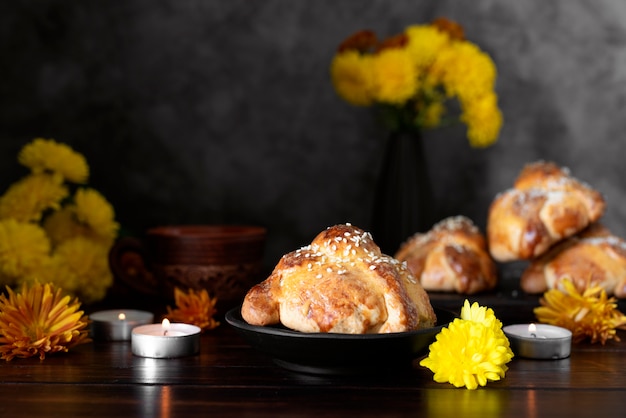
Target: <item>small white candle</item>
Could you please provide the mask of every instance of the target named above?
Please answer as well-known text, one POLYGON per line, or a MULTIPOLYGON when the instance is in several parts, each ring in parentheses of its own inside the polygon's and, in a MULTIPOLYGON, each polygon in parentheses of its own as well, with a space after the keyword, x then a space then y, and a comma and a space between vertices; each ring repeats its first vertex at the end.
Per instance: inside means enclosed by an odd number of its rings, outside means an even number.
POLYGON ((128 309, 122 309, 118 310, 109 310, 96 312, 89 315, 91 336, 94 340, 101 341, 127 341, 131 339, 131 332, 134 327, 151 323, 154 317, 152 313, 143 311, 128 309))
POLYGON ((169 358, 187 356, 199 353, 200 343, 200 335, 201 329, 193 325, 181 323, 171 323, 166 317, 161 324, 152 324, 140 326, 133 329, 131 340, 133 354, 143 357, 158 358, 169 358))
POLYGON ((515 354, 521 357, 536 359, 562 359, 570 356, 572 335, 571 331, 564 328, 545 324, 523 324, 509 325, 502 328, 509 341, 512 349, 515 354))

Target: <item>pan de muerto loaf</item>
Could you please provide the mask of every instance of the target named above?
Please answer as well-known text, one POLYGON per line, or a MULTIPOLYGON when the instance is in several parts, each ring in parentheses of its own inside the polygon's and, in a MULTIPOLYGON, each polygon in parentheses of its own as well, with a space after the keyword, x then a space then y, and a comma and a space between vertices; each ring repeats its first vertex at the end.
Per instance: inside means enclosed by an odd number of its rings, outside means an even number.
POLYGON ((435 326, 436 318, 427 293, 405 265, 389 256, 382 254, 369 233, 349 224, 330 227, 317 235, 311 244, 283 256, 269 277, 249 290, 242 305, 242 316, 249 324, 262 326, 280 323, 289 328, 304 332, 325 332, 357 334, 402 332, 435 326))
POLYGON ((612 234, 601 225, 595 224, 576 236, 567 239, 552 248, 545 254, 531 262, 521 276, 521 288, 528 293, 542 293, 549 289, 558 288, 562 289, 561 282, 566 279, 570 280, 578 290, 582 292, 589 287, 599 286, 606 290, 607 295, 614 295, 619 298, 626 298, 626 241, 612 234))
POLYGON ((496 196, 489 209, 487 224, 487 235, 489 251, 494 259, 501 262, 530 259, 541 255, 556 243, 581 231, 603 215, 605 208, 605 200, 599 192, 571 176, 569 170, 550 162, 539 161, 528 165, 521 171, 512 188, 496 196))
POLYGON ((487 250, 486 241, 484 236, 468 217, 457 216, 444 219, 438 223, 429 232, 416 234, 403 243, 394 258, 406 262, 409 268, 427 291, 444 291, 470 294, 493 289, 497 283, 496 267, 487 250))

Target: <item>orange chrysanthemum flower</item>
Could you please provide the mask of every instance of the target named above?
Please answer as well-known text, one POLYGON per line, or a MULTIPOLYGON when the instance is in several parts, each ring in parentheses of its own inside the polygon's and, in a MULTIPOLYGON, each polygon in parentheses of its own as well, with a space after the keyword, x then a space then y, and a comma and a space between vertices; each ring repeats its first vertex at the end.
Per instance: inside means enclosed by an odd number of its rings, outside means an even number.
POLYGON ((167 307, 167 316, 171 321, 182 322, 195 325, 199 327, 204 331, 216 328, 220 323, 212 317, 217 313, 215 306, 218 298, 210 298, 206 288, 195 292, 192 288, 185 292, 176 287, 174 293, 176 309, 167 307))
POLYGON ((554 289, 548 290, 539 301, 542 306, 533 309, 539 321, 569 329, 573 333, 573 342, 579 342, 588 337, 592 343, 599 342, 603 344, 610 339, 620 340, 616 333, 616 328, 626 326, 626 316, 618 310, 615 298, 608 298, 605 290, 599 286, 595 286, 588 288, 581 294, 570 280, 566 279, 561 282, 564 290, 554 289))
POLYGON ((24 283, 20 293, 15 293, 8 287, 6 288, 8 295, 0 295, 0 358, 9 361, 16 357, 25 358, 37 355, 43 360, 46 354, 58 352, 67 352, 71 347, 91 341, 88 337, 88 320, 79 309, 81 305, 77 299, 71 302, 69 296, 63 294, 62 290, 50 284, 43 285, 38 283, 30 287, 24 283))

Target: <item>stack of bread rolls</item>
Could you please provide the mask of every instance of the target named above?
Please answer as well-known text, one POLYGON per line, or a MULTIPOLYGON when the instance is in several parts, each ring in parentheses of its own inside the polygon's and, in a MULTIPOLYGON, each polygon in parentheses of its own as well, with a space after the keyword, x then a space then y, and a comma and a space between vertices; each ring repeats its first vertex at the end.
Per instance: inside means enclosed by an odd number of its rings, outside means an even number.
POLYGON ((496 196, 489 209, 487 224, 487 235, 490 254, 498 262, 528 260, 528 266, 522 274, 520 283, 522 290, 528 293, 541 293, 552 288, 562 288, 561 282, 566 279, 571 280, 580 292, 591 286, 602 286, 610 296, 626 297, 626 242, 598 223, 607 207, 603 195, 589 185, 573 177, 568 169, 560 167, 552 162, 540 161, 524 166, 512 188, 496 196))
POLYGON ((395 255, 398 260, 405 261, 427 291, 449 291, 470 294, 494 289, 498 280, 494 262, 528 261, 528 265, 520 279, 521 289, 528 293, 541 293, 551 288, 558 288, 564 279, 570 279, 581 291, 590 286, 602 286, 610 296, 626 297, 626 243, 598 223, 606 208, 606 202, 601 193, 573 176, 568 169, 548 161, 536 161, 523 167, 511 188, 499 193, 491 203, 488 213, 486 235, 482 234, 471 220, 461 216, 444 219, 427 232, 415 234, 404 243, 395 255))

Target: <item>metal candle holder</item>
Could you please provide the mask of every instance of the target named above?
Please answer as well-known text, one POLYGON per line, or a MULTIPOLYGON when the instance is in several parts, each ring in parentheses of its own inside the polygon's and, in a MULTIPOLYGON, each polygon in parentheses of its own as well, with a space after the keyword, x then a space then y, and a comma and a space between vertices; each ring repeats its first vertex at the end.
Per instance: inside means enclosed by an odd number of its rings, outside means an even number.
POLYGON ((564 328, 545 324, 517 324, 503 327, 503 331, 509 340, 511 348, 515 355, 522 357, 534 359, 563 359, 569 357, 571 352, 572 332, 564 328))
POLYGON ((96 312, 88 316, 91 322, 90 329, 92 339, 99 341, 127 341, 131 339, 131 332, 133 328, 141 325, 150 324, 153 320, 154 316, 151 312, 127 309, 121 309, 117 310, 108 310, 96 312))
POLYGON ((171 358, 188 356, 193 355, 198 353, 200 348, 200 335, 201 329, 194 325, 179 323, 174 323, 165 325, 165 320, 163 324, 152 324, 140 326, 133 329, 131 339, 132 353, 137 356, 153 358, 171 358))

